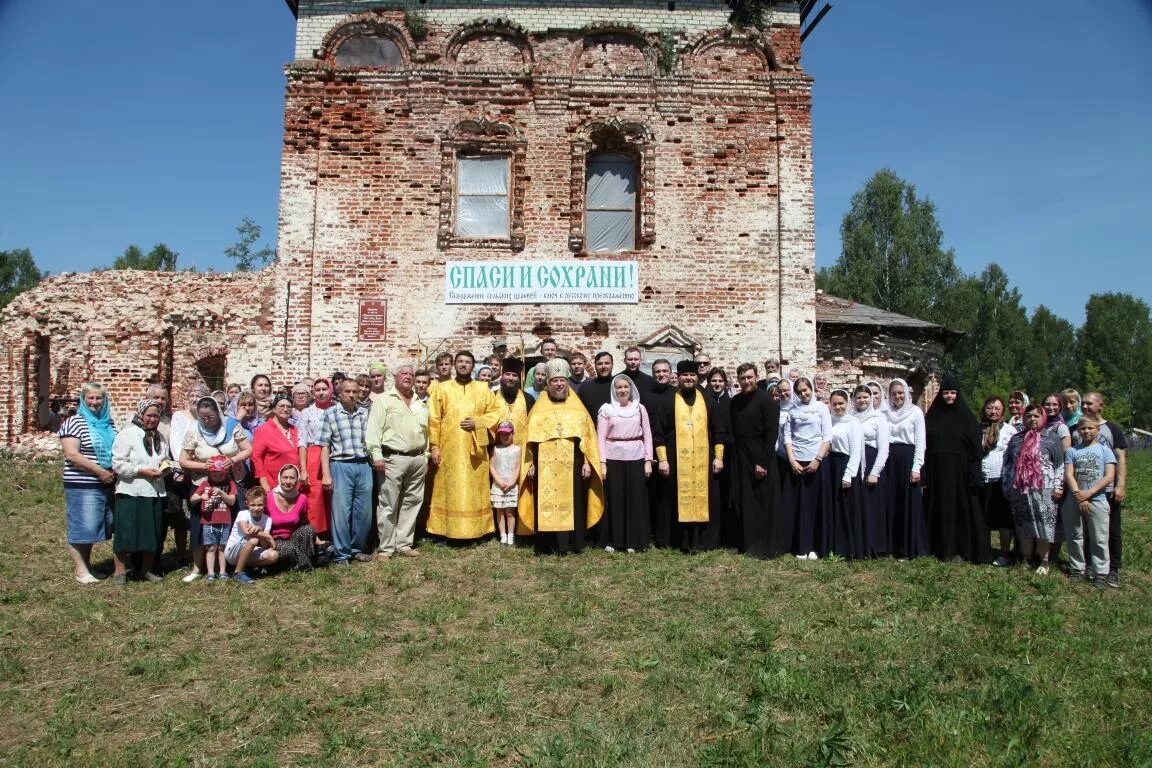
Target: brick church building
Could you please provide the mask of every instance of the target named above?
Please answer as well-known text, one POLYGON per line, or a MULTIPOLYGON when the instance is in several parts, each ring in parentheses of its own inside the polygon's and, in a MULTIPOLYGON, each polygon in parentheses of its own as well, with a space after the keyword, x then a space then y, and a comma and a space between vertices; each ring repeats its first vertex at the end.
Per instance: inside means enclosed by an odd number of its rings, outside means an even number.
POLYGON ((531 357, 544 337, 555 337, 563 349, 590 353, 639 345, 647 357, 682 357, 702 348, 724 366, 773 356, 806 368, 817 361, 810 80, 800 65, 800 18, 796 3, 766 4, 762 28, 733 28, 726 0, 510 0, 462 1, 287 0, 297 20, 295 58, 287 65, 277 264, 259 273, 217 274, 110 272, 57 275, 11 303, 0 323, 0 399, 5 405, 2 444, 45 424, 52 399, 73 395, 84 380, 104 381, 122 410, 153 380, 172 386, 175 403, 197 377, 218 385, 267 371, 278 384, 337 370, 362 371, 369 360, 424 362, 442 350, 466 347, 483 354, 503 346, 531 357))

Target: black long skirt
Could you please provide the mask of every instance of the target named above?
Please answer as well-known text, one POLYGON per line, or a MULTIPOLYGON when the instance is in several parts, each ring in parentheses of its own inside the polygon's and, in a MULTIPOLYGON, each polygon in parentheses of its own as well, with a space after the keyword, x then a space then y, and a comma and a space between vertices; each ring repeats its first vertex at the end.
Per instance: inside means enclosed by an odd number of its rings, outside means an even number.
POLYGON ((947 560, 958 557, 973 563, 985 563, 990 561, 989 537, 982 508, 970 483, 963 456, 943 453, 928 453, 924 467, 926 517, 928 524, 931 551, 938 559, 947 560))
POLYGON ((779 540, 782 544, 781 553, 791 552, 795 528, 795 510, 793 500, 789 491, 791 468, 786 456, 777 454, 777 481, 779 485, 779 505, 778 509, 779 525, 779 540))
POLYGON ((979 496, 986 527, 991 530, 1014 529, 1015 524, 1010 505, 1003 491, 1001 481, 997 479, 992 481, 984 483, 979 490, 979 496))
POLYGON ((828 461, 821 461, 817 471, 810 474, 795 474, 789 467, 787 476, 784 481, 784 514, 793 516, 791 550, 794 554, 803 555, 813 552, 822 557, 828 554, 832 546, 832 501, 831 474, 828 461))
POLYGON ((889 543, 891 555, 900 558, 910 558, 928 556, 930 552, 924 509, 923 491, 919 483, 912 484, 909 479, 914 458, 915 446, 904 443, 891 443, 885 470, 888 480, 889 543))
POLYGON ((862 484, 858 475, 852 477, 850 488, 842 488, 842 479, 849 461, 849 455, 832 451, 829 455, 829 467, 831 479, 832 513, 832 551, 845 558, 860 559, 868 556, 865 533, 866 524, 862 484))
POLYGON ((607 475, 604 482, 605 494, 605 506, 604 517, 599 524, 604 537, 602 541, 604 546, 610 546, 618 550, 632 549, 639 551, 647 548, 650 537, 648 493, 648 479, 644 475, 644 460, 624 461, 608 460, 607 465, 607 475))
POLYGON ((742 553, 759 558, 773 558, 786 551, 789 541, 783 538, 781 530, 780 482, 775 461, 770 461, 765 478, 757 480, 755 476, 755 466, 738 452, 734 452, 731 480, 731 500, 737 547, 742 553))
MULTIPOLYGON (((889 537, 889 491, 887 485, 888 473, 882 470, 876 485, 872 486, 862 481, 862 491, 864 507, 864 526, 865 544, 869 557, 883 557, 888 555, 890 550, 889 537)), ((878 453, 876 448, 865 446, 865 463, 864 474, 866 478, 878 453)))
POLYGON ((581 552, 585 546, 587 522, 587 487, 581 475, 581 469, 584 462, 584 454, 577 445, 574 450, 572 483, 573 495, 574 526, 572 531, 554 532, 537 532, 532 536, 535 553, 540 555, 556 553, 581 552))

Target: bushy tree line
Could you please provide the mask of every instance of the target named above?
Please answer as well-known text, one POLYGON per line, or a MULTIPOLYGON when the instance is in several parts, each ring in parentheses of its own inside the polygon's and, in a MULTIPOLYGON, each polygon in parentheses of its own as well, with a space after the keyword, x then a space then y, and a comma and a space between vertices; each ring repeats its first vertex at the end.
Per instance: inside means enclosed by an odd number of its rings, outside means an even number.
POLYGON ((1109 398, 1109 415, 1119 423, 1145 427, 1152 424, 1152 389, 1137 387, 1139 375, 1152 369, 1152 320, 1147 302, 1126 293, 1094 294, 1087 301, 1085 323, 1078 328, 1040 304, 1030 315, 1021 303, 1021 295, 998 264, 989 264, 978 274, 966 274, 956 265, 954 251, 943 248, 943 235, 935 215, 935 205, 889 169, 878 171, 854 196, 841 225, 842 251, 836 263, 817 272, 817 287, 833 295, 936 323, 966 334, 951 352, 947 363, 959 375, 967 397, 975 404, 991 393, 1006 395, 1011 389, 1023 389, 1036 398, 1065 387, 1102 390, 1109 398))

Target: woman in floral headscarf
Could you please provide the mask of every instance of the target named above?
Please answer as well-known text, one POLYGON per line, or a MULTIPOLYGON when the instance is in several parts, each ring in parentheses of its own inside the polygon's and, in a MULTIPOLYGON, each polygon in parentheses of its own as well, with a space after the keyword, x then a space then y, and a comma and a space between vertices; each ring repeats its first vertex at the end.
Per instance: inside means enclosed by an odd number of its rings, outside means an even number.
POLYGON ((144 399, 139 404, 131 423, 118 434, 113 445, 113 468, 118 478, 114 505, 115 531, 113 547, 115 562, 114 584, 124 584, 128 578, 128 566, 132 554, 139 553, 143 581, 162 581, 161 577, 152 571, 166 503, 166 494, 162 466, 170 466, 167 443, 158 430, 160 418, 160 404, 150 399, 144 399))
POLYGON ((1046 429, 1047 421, 1044 409, 1037 403, 1026 407, 1023 415, 1024 429, 1012 438, 1005 454, 1002 477, 1003 487, 1012 509, 1022 556, 1030 560, 1035 556, 1036 574, 1047 575, 1049 571, 1049 555, 1051 544, 1056 538, 1057 509, 1063 496, 1063 474, 1064 450, 1058 431, 1046 429))
POLYGON ((82 386, 78 413, 62 424, 58 432, 64 456, 63 478, 67 516, 67 548, 73 562, 75 580, 82 585, 96 583, 100 580, 91 573, 91 552, 93 544, 109 540, 112 524, 112 493, 115 477, 112 468, 112 448, 117 435, 107 395, 101 384, 87 383, 82 386))

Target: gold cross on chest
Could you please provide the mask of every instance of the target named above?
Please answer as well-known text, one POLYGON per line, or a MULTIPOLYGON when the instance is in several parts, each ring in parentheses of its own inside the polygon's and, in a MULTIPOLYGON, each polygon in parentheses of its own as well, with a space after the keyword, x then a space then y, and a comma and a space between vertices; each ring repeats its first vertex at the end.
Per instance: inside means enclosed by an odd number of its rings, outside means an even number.
POLYGON ((556 437, 558 438, 562 437, 563 428, 560 420, 558 418, 556 425, 556 437))

